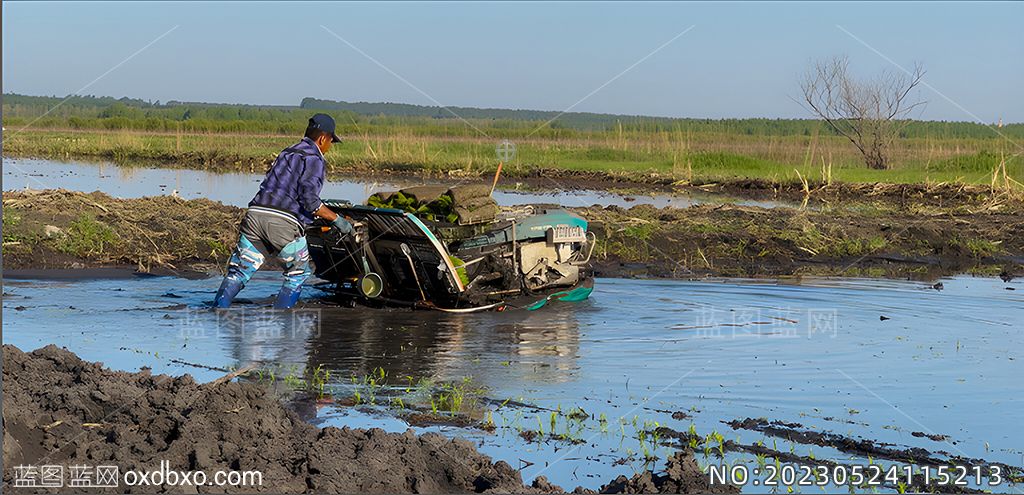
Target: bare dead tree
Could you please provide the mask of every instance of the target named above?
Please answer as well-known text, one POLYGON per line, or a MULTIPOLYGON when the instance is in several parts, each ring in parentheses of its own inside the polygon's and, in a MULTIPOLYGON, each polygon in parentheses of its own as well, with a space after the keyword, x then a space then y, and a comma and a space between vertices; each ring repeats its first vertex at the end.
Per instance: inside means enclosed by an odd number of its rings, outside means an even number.
POLYGON ((858 81, 850 74, 848 59, 844 56, 814 62, 801 83, 804 98, 811 111, 824 120, 837 132, 852 142, 863 156, 867 167, 875 169, 888 169, 891 147, 902 131, 910 122, 909 115, 916 108, 927 102, 911 98, 911 93, 921 82, 925 72, 920 64, 916 64, 912 73, 885 71, 874 80, 858 81))

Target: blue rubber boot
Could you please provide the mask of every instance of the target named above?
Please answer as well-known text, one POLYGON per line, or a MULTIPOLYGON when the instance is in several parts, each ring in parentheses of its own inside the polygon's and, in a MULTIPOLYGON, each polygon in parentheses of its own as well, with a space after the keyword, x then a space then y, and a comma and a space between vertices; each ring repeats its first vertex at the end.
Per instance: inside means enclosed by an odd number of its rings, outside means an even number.
POLYGON ((229 261, 227 273, 214 299, 214 308, 226 308, 230 306, 234 298, 242 289, 248 281, 258 270, 264 262, 265 258, 245 236, 241 235, 229 261))
POLYGON ((287 287, 282 287, 275 301, 274 306, 275 309, 291 309, 297 302, 301 293, 301 286, 297 289, 293 290, 287 287))
POLYGON ((288 309, 293 307, 298 301, 303 283, 310 277, 309 256, 307 243, 305 237, 300 237, 283 247, 279 255, 285 266, 285 279, 274 305, 274 309, 288 309))
POLYGON ((214 301, 214 307, 219 308, 228 308, 231 304, 236 295, 240 292, 244 285, 241 281, 230 277, 225 277, 221 285, 216 294, 214 301))

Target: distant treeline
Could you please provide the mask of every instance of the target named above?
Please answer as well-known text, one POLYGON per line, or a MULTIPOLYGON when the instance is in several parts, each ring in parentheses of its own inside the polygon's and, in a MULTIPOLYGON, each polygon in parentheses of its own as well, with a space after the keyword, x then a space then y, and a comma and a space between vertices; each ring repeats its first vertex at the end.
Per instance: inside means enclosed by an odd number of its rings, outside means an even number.
MULTIPOLYGON (((572 137, 593 132, 615 132, 629 134, 667 133, 708 133, 759 136, 803 136, 832 133, 824 122, 808 119, 702 119, 654 117, 575 112, 499 109, 430 106, 396 103, 349 102, 304 98, 298 106, 280 106, 200 103, 172 101, 165 102, 95 96, 49 97, 3 94, 3 125, 15 127, 31 123, 35 127, 65 127, 85 129, 119 129, 174 132, 221 132, 294 134, 302 131, 310 114, 317 109, 331 113, 339 123, 340 131, 347 134, 395 130, 420 135, 475 136, 478 131, 460 121, 455 115, 486 131, 493 129, 496 136, 572 137)), ((970 122, 914 121, 905 128, 903 135, 909 137, 945 139, 968 138, 977 139, 1000 138, 991 126, 970 122)), ((1005 136, 1017 139, 1024 139, 1024 124, 1008 124, 997 130, 1005 136)))
MULTIPOLYGON (((539 123, 558 118, 548 125, 552 128, 563 128, 588 131, 613 131, 617 130, 647 132, 700 131, 733 134, 785 136, 783 135, 809 135, 819 132, 829 132, 825 123, 819 120, 751 118, 739 119, 703 119, 658 117, 577 112, 567 112, 509 109, 428 106, 397 103, 378 103, 333 101, 306 97, 300 104, 300 108, 344 111, 362 115, 380 115, 410 117, 427 117, 435 119, 452 119, 456 115, 468 120, 523 121, 539 123)), ((904 134, 907 137, 970 138, 999 137, 988 126, 972 122, 916 121, 909 125, 904 134)), ((1024 124, 1013 124, 999 129, 1004 133, 1012 132, 1018 136, 1024 135, 1024 124)))

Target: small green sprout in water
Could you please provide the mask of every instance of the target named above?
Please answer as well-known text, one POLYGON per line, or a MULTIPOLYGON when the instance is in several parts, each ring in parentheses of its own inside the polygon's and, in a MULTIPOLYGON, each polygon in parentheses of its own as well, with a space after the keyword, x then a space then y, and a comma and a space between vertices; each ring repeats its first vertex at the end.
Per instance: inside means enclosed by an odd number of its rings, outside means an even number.
POLYGON ((661 437, 660 424, 656 421, 652 423, 654 427, 652 433, 652 442, 654 447, 656 451, 659 445, 660 445, 661 437))
POLYGON ((688 431, 689 435, 689 440, 688 444, 691 449, 696 449, 699 444, 699 436, 697 433, 694 423, 691 423, 688 431))
POLYGON ((313 371, 309 379, 309 383, 311 390, 317 391, 319 397, 321 398, 325 396, 326 385, 330 379, 330 370, 319 364, 313 371))

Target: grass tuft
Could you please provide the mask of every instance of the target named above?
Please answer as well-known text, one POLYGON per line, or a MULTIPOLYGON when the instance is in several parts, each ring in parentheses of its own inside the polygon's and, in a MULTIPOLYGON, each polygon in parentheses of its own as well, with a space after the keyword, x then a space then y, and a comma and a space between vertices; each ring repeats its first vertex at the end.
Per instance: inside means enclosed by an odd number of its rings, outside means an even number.
POLYGON ((86 215, 71 222, 66 230, 65 235, 60 238, 57 243, 57 249, 64 253, 76 256, 84 256, 101 254, 118 243, 118 235, 107 225, 97 220, 91 215, 86 215))

